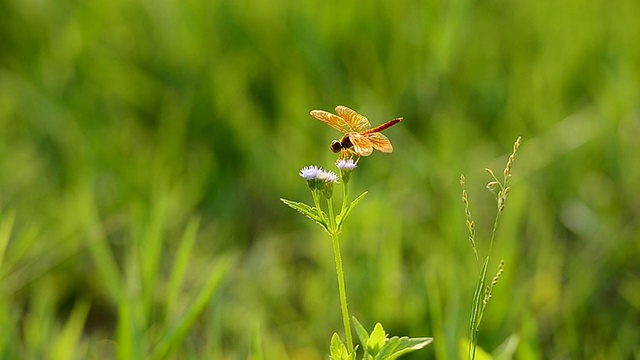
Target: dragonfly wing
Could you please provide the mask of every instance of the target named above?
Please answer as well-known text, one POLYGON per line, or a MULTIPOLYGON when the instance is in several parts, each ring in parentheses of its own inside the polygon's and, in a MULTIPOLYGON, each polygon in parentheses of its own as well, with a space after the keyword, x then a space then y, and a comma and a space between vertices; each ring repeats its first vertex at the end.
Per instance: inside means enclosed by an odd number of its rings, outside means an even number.
POLYGON ((369 156, 373 151, 372 144, 368 137, 355 133, 351 135, 350 134, 349 139, 353 145, 353 151, 361 156, 369 156))
POLYGON ((393 151, 393 147, 390 141, 386 136, 379 132, 375 132, 367 135, 366 137, 373 148, 384 153, 390 153, 393 151))
POLYGON ((314 110, 310 112, 310 115, 319 120, 327 124, 337 130, 343 133, 351 132, 351 128, 347 122, 341 117, 331 113, 325 111, 319 110, 314 110))
POLYGON ((364 116, 349 108, 345 106, 338 106, 334 109, 338 115, 343 118, 350 128, 350 131, 355 132, 360 132, 370 129, 371 125, 368 119, 364 116))

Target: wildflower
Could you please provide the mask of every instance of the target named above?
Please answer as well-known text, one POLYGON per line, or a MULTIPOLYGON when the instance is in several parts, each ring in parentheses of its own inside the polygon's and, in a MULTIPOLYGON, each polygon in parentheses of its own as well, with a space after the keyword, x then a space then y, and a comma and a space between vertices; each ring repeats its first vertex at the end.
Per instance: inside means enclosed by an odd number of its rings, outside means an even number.
POLYGON ((303 167, 299 173, 299 175, 305 179, 310 190, 315 191, 321 187, 322 183, 318 178, 319 173, 324 171, 320 168, 314 165, 303 167))
POLYGON ((299 175, 307 180, 307 181, 316 179, 318 173, 321 169, 314 165, 310 166, 307 166, 302 168, 299 174, 299 175))
POLYGON ((299 173, 299 175, 307 181, 308 186, 311 191, 321 191, 326 198, 331 198, 333 191, 333 185, 338 183, 339 177, 332 171, 327 171, 314 165, 303 167, 299 173))
POLYGON ((332 198, 333 192, 333 185, 338 183, 339 177, 332 171, 327 171, 320 169, 317 175, 317 179, 323 182, 318 187, 321 191, 324 197, 328 199, 332 198))
POLYGON ((357 163, 355 162, 351 159, 341 159, 337 161, 336 160, 336 165, 340 171, 342 180, 344 184, 348 183, 350 176, 351 172, 353 172, 357 166, 357 163))
POLYGON ((316 177, 317 179, 322 180, 326 183, 329 183, 334 184, 338 183, 339 177, 332 171, 326 171, 322 169, 320 169, 316 177))

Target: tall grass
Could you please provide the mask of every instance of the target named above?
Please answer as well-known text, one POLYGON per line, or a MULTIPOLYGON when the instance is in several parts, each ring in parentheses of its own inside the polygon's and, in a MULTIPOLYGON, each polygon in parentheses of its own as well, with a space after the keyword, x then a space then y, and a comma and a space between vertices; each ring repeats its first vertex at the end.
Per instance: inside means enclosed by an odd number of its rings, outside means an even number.
POLYGON ((489 241, 489 247, 481 264, 478 254, 478 249, 476 243, 475 221, 470 210, 468 196, 466 189, 465 175, 461 175, 460 181, 462 188, 462 200, 465 208, 466 222, 466 226, 469 232, 469 243, 473 252, 479 271, 478 280, 473 297, 469 328, 469 336, 468 359, 475 359, 478 343, 478 336, 480 329, 480 325, 487 306, 492 296, 493 289, 504 272, 505 262, 501 259, 496 273, 492 280, 488 283, 487 272, 487 268, 490 262, 494 243, 500 222, 501 216, 504 210, 507 198, 510 191, 509 182, 512 176, 511 170, 515 160, 515 156, 521 143, 521 139, 519 136, 513 147, 513 151, 509 157, 506 165, 503 171, 503 178, 499 180, 491 169, 484 169, 493 178, 485 187, 495 193, 497 206, 496 213, 489 241))

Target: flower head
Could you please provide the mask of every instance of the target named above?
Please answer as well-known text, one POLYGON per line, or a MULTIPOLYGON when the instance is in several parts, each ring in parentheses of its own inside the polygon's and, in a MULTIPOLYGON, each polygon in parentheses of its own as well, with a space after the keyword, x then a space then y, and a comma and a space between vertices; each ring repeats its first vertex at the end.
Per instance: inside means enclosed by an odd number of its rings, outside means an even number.
POLYGON ((325 198, 330 199, 333 194, 333 185, 338 183, 339 177, 332 171, 326 171, 321 169, 318 171, 317 178, 320 181, 322 181, 321 185, 318 187, 325 198))
POLYGON ((351 159, 341 159, 337 161, 336 162, 336 166, 342 171, 354 171, 358 164, 351 159))
POLYGON ((303 167, 299 173, 299 175, 305 179, 307 181, 316 179, 317 177, 318 172, 322 170, 317 167, 317 166, 313 165, 311 166, 307 166, 303 167))
POLYGON ((332 196, 332 189, 334 184, 338 183, 339 177, 332 171, 328 171, 318 167, 314 165, 304 167, 300 170, 299 175, 304 178, 307 182, 309 188, 313 191, 321 190, 326 197, 329 198, 332 196))
POLYGON ((329 183, 335 184, 338 183, 339 177, 332 171, 328 171, 321 169, 320 169, 317 174, 317 179, 323 180, 324 182, 329 183))
POLYGON ((325 171, 320 168, 314 165, 304 167, 300 170, 299 175, 305 179, 310 190, 315 191, 319 190, 322 186, 322 180, 319 179, 319 174, 325 171))
POLYGON ((342 181, 346 184, 349 180, 351 172, 353 172, 357 166, 357 163, 355 162, 351 159, 341 159, 337 161, 336 160, 336 165, 340 171, 342 181))

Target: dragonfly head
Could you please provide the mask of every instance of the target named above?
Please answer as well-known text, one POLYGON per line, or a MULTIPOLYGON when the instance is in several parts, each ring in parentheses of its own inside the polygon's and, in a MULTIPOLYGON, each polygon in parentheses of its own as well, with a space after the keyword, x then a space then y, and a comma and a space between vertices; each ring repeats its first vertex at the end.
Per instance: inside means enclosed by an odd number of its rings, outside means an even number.
POLYGON ((343 147, 342 146, 341 142, 337 140, 333 140, 330 146, 330 148, 332 152, 337 153, 341 151, 343 147))

